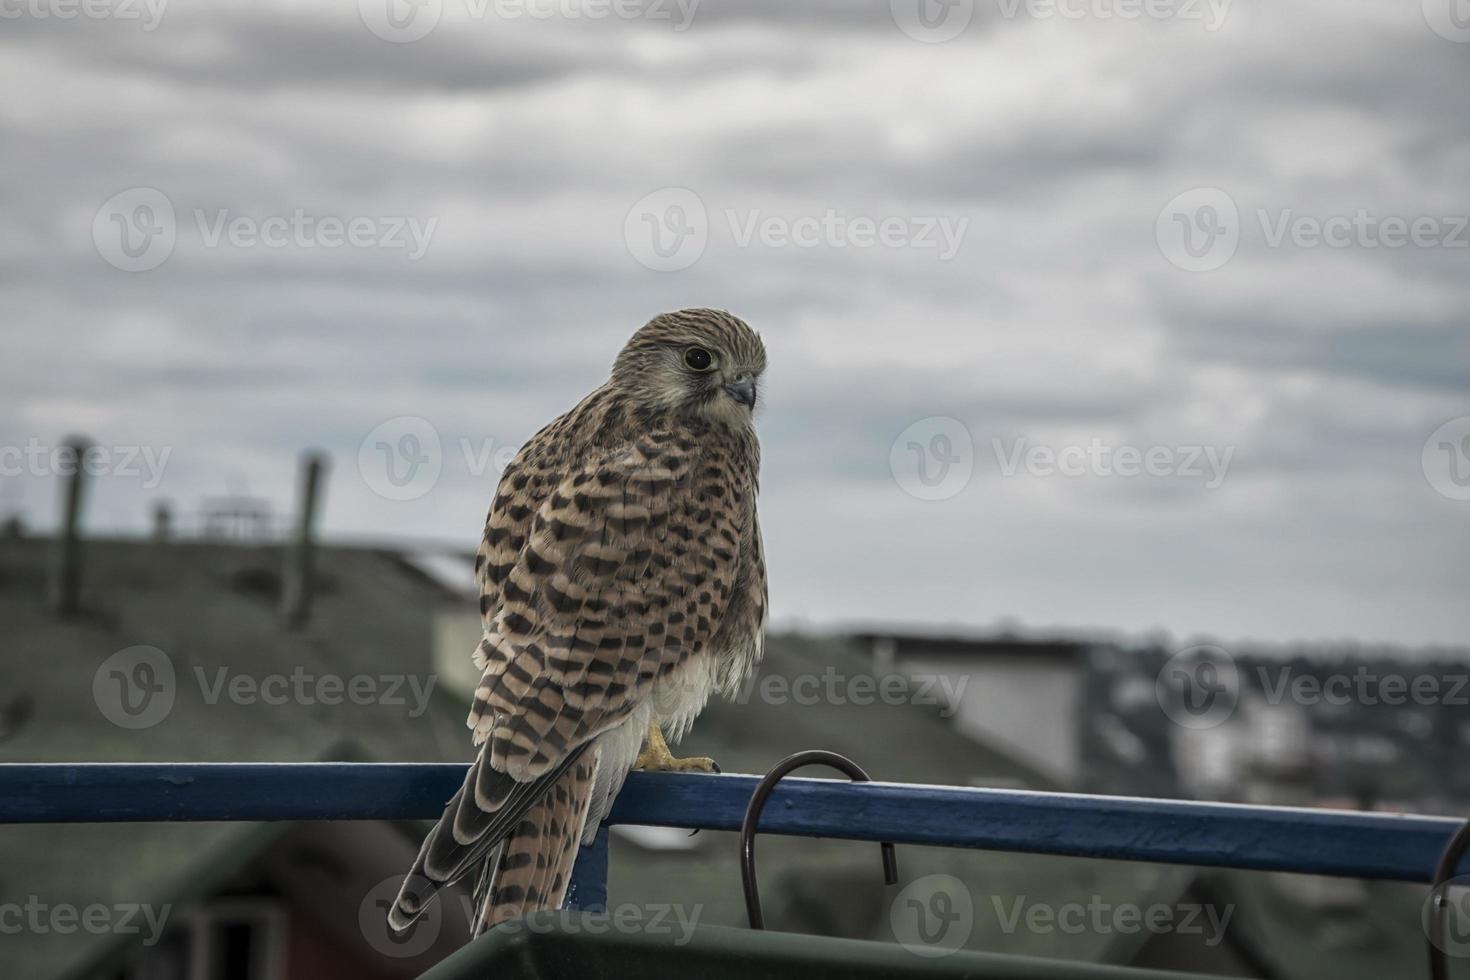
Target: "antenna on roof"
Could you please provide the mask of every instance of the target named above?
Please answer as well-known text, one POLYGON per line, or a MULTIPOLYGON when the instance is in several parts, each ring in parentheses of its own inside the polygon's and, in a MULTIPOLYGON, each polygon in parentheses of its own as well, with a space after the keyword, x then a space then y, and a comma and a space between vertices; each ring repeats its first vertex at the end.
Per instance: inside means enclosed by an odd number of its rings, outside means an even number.
POLYGON ((82 540, 80 526, 86 475, 85 458, 91 444, 85 437, 73 436, 68 439, 60 449, 57 460, 57 472, 66 477, 63 498, 62 526, 58 535, 52 586, 53 609, 62 617, 72 617, 79 611, 82 580, 82 540))
POLYGON ((302 480, 296 531, 288 553, 282 609, 282 614, 288 629, 300 629, 309 620, 314 589, 315 556, 316 546, 314 528, 327 462, 325 455, 314 450, 302 455, 302 480))
POLYGON ((165 499, 154 502, 152 509, 153 525, 152 535, 155 542, 163 543, 171 539, 173 535, 174 514, 171 503, 165 499))

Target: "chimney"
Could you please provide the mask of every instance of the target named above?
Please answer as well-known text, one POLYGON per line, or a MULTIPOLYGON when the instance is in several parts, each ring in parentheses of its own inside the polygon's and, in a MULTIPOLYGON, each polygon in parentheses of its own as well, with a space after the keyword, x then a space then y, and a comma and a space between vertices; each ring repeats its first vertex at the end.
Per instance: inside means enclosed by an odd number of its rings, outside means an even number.
POLYGON ((57 455, 59 473, 66 478, 62 503, 62 524, 57 537, 51 594, 54 611, 63 618, 75 616, 79 611, 82 580, 82 540, 80 526, 86 475, 84 463, 91 442, 83 437, 71 437, 60 449, 57 455))
POLYGON ((310 617, 313 596, 316 553, 315 524, 327 461, 322 453, 308 452, 302 455, 302 480, 296 531, 288 552, 283 593, 282 615, 288 629, 299 629, 305 626, 310 617))
POLYGON ((153 541, 160 543, 167 542, 172 537, 173 529, 173 514, 171 505, 168 501, 164 500, 155 503, 152 509, 153 523, 153 541))

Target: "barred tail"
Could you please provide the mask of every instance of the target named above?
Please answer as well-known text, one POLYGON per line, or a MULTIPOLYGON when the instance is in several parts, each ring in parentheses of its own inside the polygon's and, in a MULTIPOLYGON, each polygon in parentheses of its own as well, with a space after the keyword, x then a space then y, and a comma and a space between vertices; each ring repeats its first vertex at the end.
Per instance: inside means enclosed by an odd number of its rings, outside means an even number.
MULTIPOLYGON (((429 832, 388 916, 390 927, 399 932, 407 929, 435 899, 439 891, 472 872, 481 872, 476 885, 477 895, 486 889, 485 873, 495 847, 505 840, 499 865, 514 857, 517 838, 536 830, 564 829, 573 814, 554 804, 549 808, 554 820, 548 821, 547 799, 560 799, 559 792, 571 803, 570 787, 591 784, 597 765, 597 752, 588 753, 586 743, 569 753, 558 767, 531 781, 522 783, 491 767, 487 742, 433 829, 429 832)), ((575 809, 577 820, 585 820, 589 791, 583 788, 575 809)), ((549 881, 537 893, 550 894, 549 881)), ((569 833, 580 835, 580 822, 569 833)))
POLYGON ((479 915, 473 931, 476 936, 497 923, 543 909, 559 909, 564 900, 587 820, 597 767, 597 752, 592 752, 567 769, 527 811, 504 842, 483 899, 476 895, 479 915))

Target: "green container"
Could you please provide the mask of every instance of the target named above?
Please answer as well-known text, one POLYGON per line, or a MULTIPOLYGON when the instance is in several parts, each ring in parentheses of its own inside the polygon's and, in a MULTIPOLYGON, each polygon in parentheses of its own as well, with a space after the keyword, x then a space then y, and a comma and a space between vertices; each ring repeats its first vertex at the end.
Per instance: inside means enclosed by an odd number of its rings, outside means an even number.
POLYGON ((963 951, 926 959, 896 944, 698 925, 683 933, 671 923, 661 929, 621 926, 606 914, 574 912, 541 912, 519 921, 503 923, 424 974, 419 980, 706 980, 868 980, 971 978, 975 980, 1199 980, 1199 975, 1133 969, 963 951))

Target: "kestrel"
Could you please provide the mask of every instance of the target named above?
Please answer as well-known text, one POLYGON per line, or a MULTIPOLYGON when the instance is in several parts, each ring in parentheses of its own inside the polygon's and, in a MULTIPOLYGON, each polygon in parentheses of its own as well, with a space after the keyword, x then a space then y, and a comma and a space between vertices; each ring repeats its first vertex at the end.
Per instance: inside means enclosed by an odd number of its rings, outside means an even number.
POLYGON ((761 339, 747 324, 727 312, 698 309, 660 315, 636 332, 617 356, 609 380, 530 439, 502 474, 475 561, 484 634, 473 660, 483 672, 468 719, 479 754, 434 829, 429 833, 388 917, 397 931, 408 927, 444 885, 473 873, 477 933, 498 922, 562 904, 579 843, 589 843, 632 768, 718 771, 709 758, 675 759, 665 742, 682 738, 713 692, 734 693, 762 655, 768 590, 756 506, 759 447, 752 419, 766 356, 761 339))

